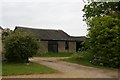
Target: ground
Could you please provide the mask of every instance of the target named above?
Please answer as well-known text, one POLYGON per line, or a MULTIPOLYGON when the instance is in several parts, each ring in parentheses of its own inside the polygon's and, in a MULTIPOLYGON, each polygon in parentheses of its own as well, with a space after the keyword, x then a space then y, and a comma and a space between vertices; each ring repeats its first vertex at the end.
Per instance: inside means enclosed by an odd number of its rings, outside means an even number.
POLYGON ((48 57, 50 58, 41 58, 33 57, 35 58, 31 58, 30 61, 42 64, 57 70, 61 72, 60 73, 52 74, 41 74, 25 75, 17 75, 7 76, 3 76, 3 78, 116 78, 118 77, 118 73, 117 71, 102 69, 96 68, 85 66, 80 65, 73 63, 71 63, 62 61, 60 60, 64 58, 62 57, 58 58, 52 57, 54 58, 48 57))

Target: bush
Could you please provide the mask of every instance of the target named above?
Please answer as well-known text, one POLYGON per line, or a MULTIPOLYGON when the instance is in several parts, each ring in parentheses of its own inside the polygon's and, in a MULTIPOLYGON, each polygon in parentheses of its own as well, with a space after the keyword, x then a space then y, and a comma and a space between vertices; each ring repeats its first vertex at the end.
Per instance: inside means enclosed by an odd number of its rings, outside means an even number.
POLYGON ((109 67, 120 68, 120 59, 119 61, 120 55, 120 20, 116 18, 113 18, 109 16, 102 16, 104 17, 100 17, 94 18, 92 19, 89 24, 90 26, 88 35, 89 37, 88 42, 89 42, 88 46, 89 44, 89 49, 93 55, 94 59, 93 57, 92 63, 98 65, 108 66, 109 67))
POLYGON ((5 58, 6 58, 8 62, 28 62, 28 58, 31 57, 32 57, 32 55, 36 53, 39 47, 37 40, 33 34, 32 36, 32 33, 25 32, 17 30, 15 32, 6 37, 5 42, 4 40, 5 48, 5 52, 6 50, 5 54, 5 58))

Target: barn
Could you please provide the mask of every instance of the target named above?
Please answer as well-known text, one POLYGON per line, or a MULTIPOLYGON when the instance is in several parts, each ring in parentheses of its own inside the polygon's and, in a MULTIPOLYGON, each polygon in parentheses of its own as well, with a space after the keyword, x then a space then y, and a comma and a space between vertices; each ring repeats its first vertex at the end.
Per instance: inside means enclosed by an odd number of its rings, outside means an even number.
POLYGON ((83 47, 81 45, 81 41, 82 43, 85 39, 85 36, 76 37, 68 35, 67 33, 62 30, 58 30, 46 29, 40 29, 30 28, 17 26, 16 25, 15 30, 21 30, 31 32, 37 35, 38 36, 38 40, 40 41, 41 48, 39 52, 41 53, 56 52, 76 52, 80 49, 79 48, 83 47))
POLYGON ((3 29, 0 25, 0 34, 2 34, 3 29))

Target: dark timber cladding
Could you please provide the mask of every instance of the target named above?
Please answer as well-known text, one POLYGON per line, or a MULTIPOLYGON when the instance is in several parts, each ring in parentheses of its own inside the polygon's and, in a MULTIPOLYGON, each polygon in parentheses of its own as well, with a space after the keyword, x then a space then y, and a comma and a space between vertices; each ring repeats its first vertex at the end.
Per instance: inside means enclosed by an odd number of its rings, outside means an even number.
POLYGON ((58 42, 56 41, 48 41, 48 52, 58 52, 58 42))
POLYGON ((20 28, 20 30, 32 32, 38 36, 38 38, 40 41, 42 45, 41 45, 43 49, 40 49, 39 53, 40 51, 40 53, 53 52, 76 52, 81 47, 80 44, 81 42, 85 40, 85 37, 83 36, 78 37, 70 36, 68 34, 61 30, 57 30, 45 29, 37 29, 22 27, 18 27, 18 25, 15 29, 15 30, 19 30, 20 28))

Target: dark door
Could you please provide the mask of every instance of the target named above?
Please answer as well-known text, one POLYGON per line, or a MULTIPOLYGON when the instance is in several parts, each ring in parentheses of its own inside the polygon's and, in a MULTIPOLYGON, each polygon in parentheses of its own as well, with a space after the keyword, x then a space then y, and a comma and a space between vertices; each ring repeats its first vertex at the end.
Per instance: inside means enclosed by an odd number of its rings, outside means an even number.
POLYGON ((48 52, 58 52, 58 42, 56 41, 48 41, 48 52))
POLYGON ((82 45, 80 44, 83 42, 76 42, 76 52, 81 50, 82 45))

